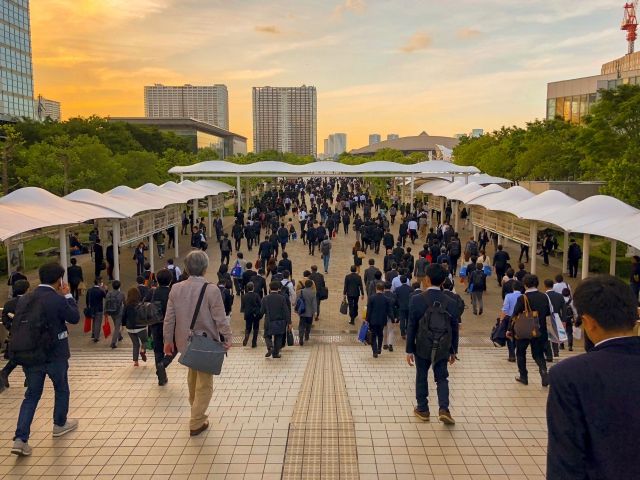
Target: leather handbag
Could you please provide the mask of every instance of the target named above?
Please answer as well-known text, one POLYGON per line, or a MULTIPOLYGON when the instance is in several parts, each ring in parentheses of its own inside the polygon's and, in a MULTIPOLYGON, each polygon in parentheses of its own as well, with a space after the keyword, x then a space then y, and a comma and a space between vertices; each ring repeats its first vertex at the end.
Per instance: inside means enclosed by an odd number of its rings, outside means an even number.
POLYGON ((289 328, 286 333, 286 338, 287 346, 293 346, 294 344, 294 336, 292 330, 289 328))
POLYGON ((222 343, 206 336, 206 334, 195 334, 194 328, 208 283, 205 283, 202 288, 197 302, 190 327, 190 333, 185 352, 179 357, 179 363, 195 370, 216 375, 220 375, 226 352, 222 343))
POLYGON ((343 300, 340 306, 339 310, 342 315, 346 315, 348 311, 348 303, 346 299, 343 299, 343 300))
POLYGON ((523 298, 525 310, 513 318, 513 328, 516 340, 532 339, 540 336, 540 323, 537 311, 532 311, 527 295, 525 294, 523 298))

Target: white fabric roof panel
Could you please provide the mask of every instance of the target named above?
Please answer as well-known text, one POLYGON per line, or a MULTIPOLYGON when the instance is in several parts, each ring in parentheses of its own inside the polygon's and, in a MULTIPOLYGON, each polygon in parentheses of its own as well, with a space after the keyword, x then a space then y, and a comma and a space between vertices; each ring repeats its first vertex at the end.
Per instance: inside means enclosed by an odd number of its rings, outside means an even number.
POLYGON ((283 162, 271 161, 257 162, 250 164, 238 164, 230 162, 214 160, 202 162, 188 166, 178 166, 170 169, 168 173, 179 174, 218 173, 241 174, 249 173, 288 174, 313 174, 332 173, 339 174, 384 172, 406 174, 480 173, 476 167, 468 166, 460 166, 452 163, 441 161, 429 161, 408 165, 393 162, 383 161, 369 162, 358 165, 350 165, 329 161, 322 161, 301 165, 294 165, 283 162))
POLYGON ((448 198, 448 194, 456 191, 465 186, 465 183, 460 181, 454 181, 434 190, 431 194, 435 196, 440 196, 448 198))
POLYGON ((176 203, 177 202, 159 195, 154 195, 125 186, 119 186, 103 194, 109 197, 114 197, 126 201, 133 201, 139 204, 146 205, 146 210, 155 210, 162 209, 169 205, 176 203))
POLYGON ((469 184, 462 186, 455 184, 459 187, 454 190, 447 193, 446 197, 450 200, 459 200, 468 194, 476 192, 483 188, 480 184, 476 183, 469 183, 469 184))
MULTIPOLYGON (((452 182, 445 180, 432 180, 416 188, 414 191, 427 194, 433 194, 435 192, 452 184, 452 182)), ((463 186, 465 182, 461 181, 459 186, 463 186)))
POLYGON ((505 191, 504 188, 496 184, 490 184, 474 192, 471 192, 460 196, 459 201, 466 204, 474 200, 487 195, 494 195, 505 191))
POLYGON ((167 182, 159 186, 159 187, 164 194, 173 197, 177 199, 182 203, 186 203, 191 200, 203 198, 202 192, 194 190, 185 186, 181 186, 174 182, 167 182))
POLYGON ((195 183, 200 186, 210 190, 213 192, 218 192, 215 194, 226 193, 237 190, 236 188, 230 185, 223 182, 216 180, 208 179, 206 180, 197 180, 195 183))
POLYGON ((514 208, 522 202, 528 200, 536 195, 522 187, 516 186, 505 190, 495 195, 487 196, 483 196, 467 202, 468 204, 472 205, 481 206, 489 210, 502 211, 511 213, 514 208))
POLYGON ((469 181, 483 185, 496 184, 510 184, 513 182, 510 180, 505 178, 493 176, 481 173, 476 174, 468 176, 469 181))
POLYGON ((181 191, 174 191, 166 189, 152 183, 148 183, 136 189, 137 191, 161 198, 168 202, 166 205, 186 203, 189 199, 195 198, 192 193, 185 192, 183 188, 181 191))
POLYGON ((205 197, 218 194, 217 192, 215 193, 210 189, 204 186, 190 180, 184 180, 178 184, 178 185, 196 192, 201 192, 202 196, 201 198, 205 198, 205 197))
POLYGON ((578 201, 557 190, 548 190, 514 206, 511 213, 521 218, 529 220, 537 220, 542 216, 546 215, 559 209, 566 208, 576 204, 578 201))
POLYGON ((148 205, 129 199, 125 200, 114 196, 108 196, 90 189, 80 189, 64 197, 66 199, 75 202, 97 206, 108 205, 110 209, 115 211, 121 214, 125 217, 132 217, 138 213, 149 209, 148 205))

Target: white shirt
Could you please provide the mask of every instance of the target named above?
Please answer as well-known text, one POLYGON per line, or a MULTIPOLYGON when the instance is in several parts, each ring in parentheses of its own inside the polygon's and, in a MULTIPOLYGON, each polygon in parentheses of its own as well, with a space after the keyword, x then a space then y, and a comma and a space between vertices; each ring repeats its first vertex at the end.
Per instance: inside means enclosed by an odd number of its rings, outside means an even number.
POLYGON ((296 298, 295 290, 293 282, 291 279, 284 279, 281 281, 282 285, 287 287, 289 291, 289 296, 292 307, 295 306, 296 298))
POLYGON ((609 341, 624 338, 628 338, 625 336, 619 336, 617 337, 613 337, 605 339, 597 343, 596 343, 594 347, 597 347, 609 341))
MULTIPOLYGON (((394 277, 392 281, 391 287, 391 291, 393 292, 402 285, 399 274, 398 276, 394 277)), ((410 286, 410 282, 408 278, 405 284, 410 286)))
POLYGON ((553 287, 553 291, 558 293, 561 294, 562 294, 562 292, 565 288, 570 289, 570 288, 567 283, 563 281, 564 282, 554 283, 553 287))
POLYGON ((298 218, 301 223, 307 219, 307 215, 306 211, 302 210, 303 211, 300 211, 298 218))
POLYGON ((417 230, 417 226, 418 226, 416 221, 414 220, 412 220, 408 222, 408 229, 411 230, 417 230))
POLYGON ((178 266, 174 265, 169 265, 167 268, 170 270, 175 269, 175 271, 177 278, 181 278, 179 277, 183 274, 182 273, 181 269, 178 266))

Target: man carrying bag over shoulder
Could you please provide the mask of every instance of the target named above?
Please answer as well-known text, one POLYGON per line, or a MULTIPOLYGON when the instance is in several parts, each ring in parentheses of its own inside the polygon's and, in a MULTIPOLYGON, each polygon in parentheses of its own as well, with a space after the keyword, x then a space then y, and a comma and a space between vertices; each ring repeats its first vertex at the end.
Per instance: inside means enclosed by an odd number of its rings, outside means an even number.
MULTIPOLYGON (((232 343, 232 334, 231 327, 227 318, 220 289, 215 286, 206 284, 204 277, 210 260, 204 251, 194 250, 185 257, 185 269, 189 276, 188 279, 173 286, 170 293, 164 323, 164 354, 173 356, 177 351, 184 355, 189 353, 189 345, 195 336, 203 337, 223 344, 224 348, 228 350, 232 343)), ((191 409, 190 430, 191 436, 198 435, 208 428, 209 424, 206 412, 213 394, 213 374, 189 367, 187 379, 191 409)))

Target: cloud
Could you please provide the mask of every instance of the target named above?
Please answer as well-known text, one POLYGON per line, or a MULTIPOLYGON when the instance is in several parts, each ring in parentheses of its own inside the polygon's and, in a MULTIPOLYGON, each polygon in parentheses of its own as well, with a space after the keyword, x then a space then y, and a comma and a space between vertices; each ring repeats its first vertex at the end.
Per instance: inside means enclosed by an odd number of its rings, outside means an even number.
POLYGON ((470 28, 460 28, 456 33, 457 38, 463 40, 470 39, 478 37, 482 35, 482 32, 476 29, 470 28))
POLYGON ((222 74, 224 78, 231 80, 251 80, 269 78, 277 75, 285 71, 280 68, 270 68, 272 69, 254 70, 250 69, 242 70, 238 70, 226 72, 222 74))
POLYGON ((346 0, 334 9, 333 15, 337 18, 341 18, 345 13, 350 12, 354 13, 361 14, 366 10, 366 4, 365 0, 346 0))
POLYGON ((431 46, 432 42, 432 38, 425 32, 417 32, 412 35, 404 45, 400 48, 402 52, 407 53, 412 53, 417 51, 426 49, 431 46))
POLYGON ((282 33, 280 29, 277 26, 273 25, 262 25, 260 26, 255 26, 254 29, 256 32, 270 34, 274 34, 276 35, 282 33))

